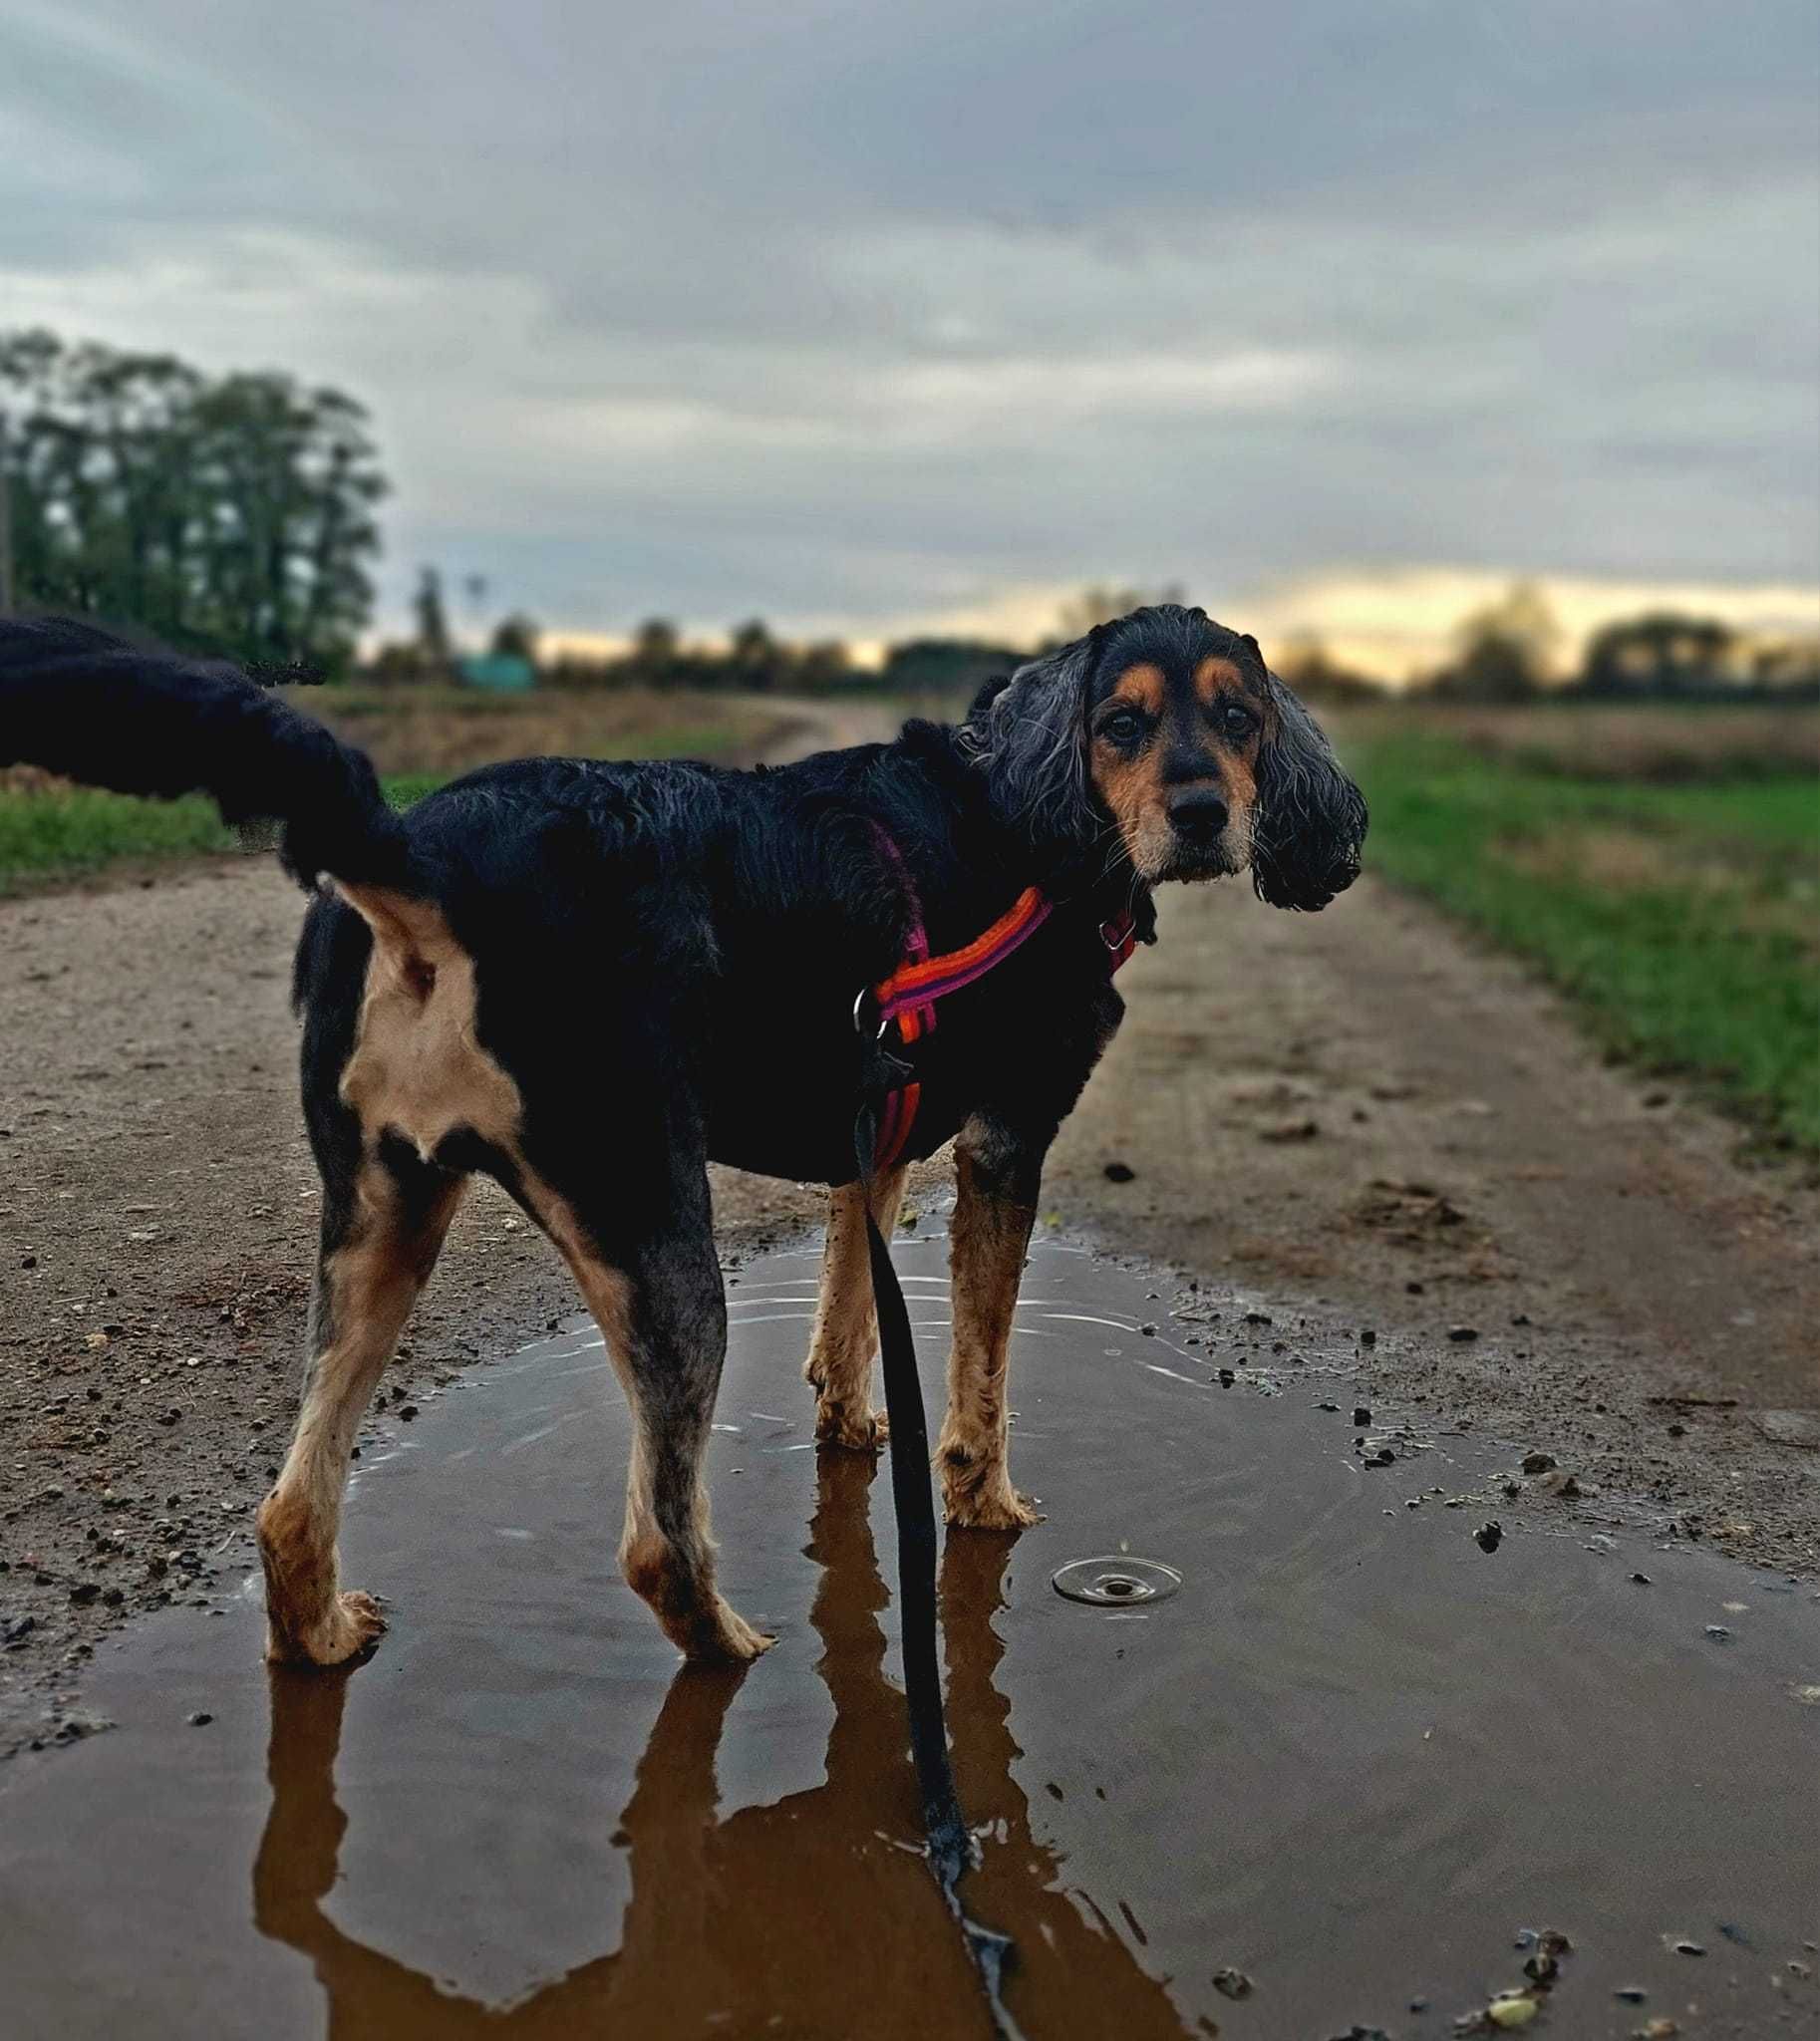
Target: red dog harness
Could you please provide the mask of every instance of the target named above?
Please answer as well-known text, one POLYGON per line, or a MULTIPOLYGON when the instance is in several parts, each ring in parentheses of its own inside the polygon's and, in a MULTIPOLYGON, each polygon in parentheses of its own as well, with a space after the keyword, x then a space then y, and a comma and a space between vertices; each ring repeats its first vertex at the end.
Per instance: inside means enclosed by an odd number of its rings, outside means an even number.
MULTIPOLYGON (((896 868, 910 903, 910 924, 905 940, 905 959, 894 972, 856 999, 855 1023, 863 1029, 869 1017, 876 1020, 879 1037, 895 1021, 900 1045, 908 1048, 937 1027, 937 1001, 980 980, 1024 945, 1050 917, 1055 905, 1039 886, 1028 887, 1005 913, 963 949, 931 957, 919 900, 900 850, 881 826, 873 825, 881 848, 896 868)), ((873 1158, 874 1173, 891 1168, 909 1141, 920 1103, 921 1084, 909 1077, 886 1092, 880 1111, 873 1158)), ((1113 973, 1131 956, 1136 944, 1134 916, 1127 910, 1101 924, 1098 932, 1110 955, 1113 973)))

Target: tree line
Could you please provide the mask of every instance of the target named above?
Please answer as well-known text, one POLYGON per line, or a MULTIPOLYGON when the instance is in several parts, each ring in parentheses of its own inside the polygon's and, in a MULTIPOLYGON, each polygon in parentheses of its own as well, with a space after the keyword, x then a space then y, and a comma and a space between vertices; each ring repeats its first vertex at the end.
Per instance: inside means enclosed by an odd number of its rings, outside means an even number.
POLYGON ((275 373, 205 374, 169 355, 124 351, 29 330, 0 333, 0 598, 21 609, 83 613, 154 634, 165 643, 269 666, 332 669, 346 663, 370 614, 374 591, 368 570, 380 543, 375 511, 387 488, 362 406, 342 392, 275 373))
POLYGON ((1418 683, 1417 693, 1436 700, 1482 703, 1521 703, 1547 695, 1598 700, 1677 700, 1820 699, 1820 642, 1756 642, 1716 619, 1663 609, 1609 622, 1590 635, 1576 667, 1563 675, 1558 655, 1563 633, 1539 588, 1519 581, 1501 599, 1466 617, 1455 630, 1453 656, 1418 683))

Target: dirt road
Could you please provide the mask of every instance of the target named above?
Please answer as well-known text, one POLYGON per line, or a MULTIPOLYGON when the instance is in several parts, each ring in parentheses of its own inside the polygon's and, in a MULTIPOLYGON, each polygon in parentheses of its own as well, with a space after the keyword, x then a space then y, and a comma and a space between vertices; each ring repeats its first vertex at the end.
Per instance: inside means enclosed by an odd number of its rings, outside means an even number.
MULTIPOLYGON (((1820 1561, 1820 1398, 1814 1350, 1820 1201, 1788 1179, 1738 1170, 1732 1131, 1661 1086, 1601 1067, 1551 999, 1420 907, 1367 882, 1321 918, 1272 914, 1235 885, 1168 899, 1161 943, 1127 970, 1127 1025, 1059 1145, 1045 1199, 1053 1220, 1199 1282, 1208 1313, 1266 1312, 1286 1342, 1346 1333, 1361 1400, 1499 1435, 1555 1463, 1525 1478, 1511 1504, 1595 1519, 1628 1497, 1685 1536, 1784 1566, 1820 1561)), ((269 860, 221 862, 152 883, 0 904, 0 1750, 68 1719, 98 1635, 136 1609, 200 1597, 225 1534, 242 1526, 275 1467, 292 1416, 317 1197, 294 1101, 295 1032, 285 994, 300 903, 269 860)), ((502 1198, 483 1194, 467 1208, 384 1393, 405 1417, 425 1387, 522 1340, 574 1305, 554 1260, 502 1198)), ((716 1191, 728 1246, 745 1249, 813 1222, 820 1201, 799 1188, 722 1173, 716 1191)))

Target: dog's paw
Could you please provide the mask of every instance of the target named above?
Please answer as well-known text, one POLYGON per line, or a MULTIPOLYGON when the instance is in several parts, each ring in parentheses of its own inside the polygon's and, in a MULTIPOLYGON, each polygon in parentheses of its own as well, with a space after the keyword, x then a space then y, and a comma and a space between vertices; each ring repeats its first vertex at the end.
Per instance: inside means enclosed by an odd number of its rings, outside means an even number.
POLYGON ((370 1651, 387 1627, 387 1619, 376 1599, 362 1591, 348 1591, 338 1594, 327 1617, 298 1634, 284 1635, 274 1627, 268 1634, 267 1658, 273 1661, 329 1668, 347 1663, 370 1651))
POLYGON ((962 1494, 945 1493, 945 1517, 949 1525, 957 1528, 996 1531, 1017 1531, 1043 1522, 1043 1515, 1032 1500, 1006 1483, 999 1487, 962 1494))
POLYGON ((722 1601, 713 1620, 699 1625, 683 1643, 684 1656, 692 1663, 707 1665, 749 1664, 776 1642, 775 1636, 758 1630, 722 1601))
POLYGON ((818 1442, 856 1451, 875 1452, 886 1444, 889 1434, 888 1418, 883 1411, 869 1412, 863 1407, 844 1404, 819 1404, 816 1411, 815 1437, 818 1442))

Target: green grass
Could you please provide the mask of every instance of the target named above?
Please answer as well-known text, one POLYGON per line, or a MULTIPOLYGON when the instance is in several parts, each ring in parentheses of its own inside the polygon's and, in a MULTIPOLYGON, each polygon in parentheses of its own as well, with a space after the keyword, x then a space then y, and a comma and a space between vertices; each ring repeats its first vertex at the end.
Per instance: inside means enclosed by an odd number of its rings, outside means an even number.
POLYGON ((1364 735, 1349 756, 1372 803, 1367 866, 1432 898, 1535 966, 1571 997, 1602 1043, 1652 1069, 1690 1074, 1780 1145, 1820 1152, 1820 788, 1806 775, 1668 785, 1566 776, 1518 759, 1488 759, 1428 730, 1364 735))
MULTIPOLYGON (((87 875, 121 862, 145 863, 186 856, 232 852, 243 847, 236 833, 221 823, 211 802, 197 796, 158 802, 83 788, 57 787, 44 790, 0 789, 0 896, 26 891, 45 881, 87 875)), ((409 775, 387 780, 385 789, 396 807, 408 805, 439 783, 431 776, 409 775)))

